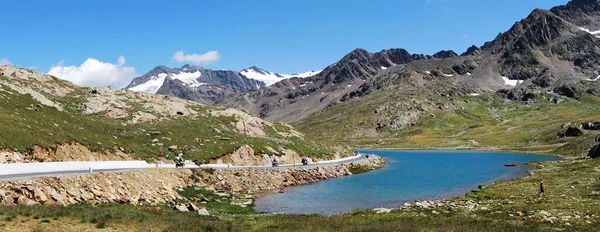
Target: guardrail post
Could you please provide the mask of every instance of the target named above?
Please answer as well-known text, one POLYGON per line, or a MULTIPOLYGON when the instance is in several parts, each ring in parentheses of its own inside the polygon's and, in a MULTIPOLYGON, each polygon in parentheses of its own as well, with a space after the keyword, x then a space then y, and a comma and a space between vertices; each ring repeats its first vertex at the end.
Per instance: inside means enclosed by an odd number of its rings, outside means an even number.
POLYGON ((92 167, 90 165, 89 169, 89 173, 93 173, 92 167))

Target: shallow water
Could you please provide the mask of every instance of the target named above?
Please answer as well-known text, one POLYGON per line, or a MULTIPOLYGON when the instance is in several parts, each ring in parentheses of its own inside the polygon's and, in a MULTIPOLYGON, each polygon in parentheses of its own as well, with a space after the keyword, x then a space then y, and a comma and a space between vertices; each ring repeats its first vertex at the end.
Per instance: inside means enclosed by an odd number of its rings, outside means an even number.
POLYGON ((527 175, 527 169, 524 162, 557 160, 557 157, 529 155, 516 153, 494 152, 464 151, 401 151, 365 150, 360 153, 373 153, 391 161, 383 169, 362 174, 348 176, 291 188, 284 193, 267 195, 256 200, 255 205, 255 210, 263 212, 276 213, 282 212, 292 214, 320 214, 325 215, 349 212, 356 209, 368 209, 380 207, 396 207, 405 202, 428 199, 440 199, 463 195, 481 184, 488 184, 494 181, 510 179, 527 175), (505 167, 504 163, 518 163, 519 167, 505 167))

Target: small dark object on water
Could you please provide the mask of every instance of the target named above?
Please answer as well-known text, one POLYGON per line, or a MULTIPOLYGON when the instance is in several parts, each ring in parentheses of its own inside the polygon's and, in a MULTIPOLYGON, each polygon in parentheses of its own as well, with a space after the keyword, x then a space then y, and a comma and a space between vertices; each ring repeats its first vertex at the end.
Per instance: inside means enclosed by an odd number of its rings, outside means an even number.
POLYGON ((519 165, 515 163, 508 163, 510 164, 505 164, 505 166, 510 167, 515 167, 519 165))

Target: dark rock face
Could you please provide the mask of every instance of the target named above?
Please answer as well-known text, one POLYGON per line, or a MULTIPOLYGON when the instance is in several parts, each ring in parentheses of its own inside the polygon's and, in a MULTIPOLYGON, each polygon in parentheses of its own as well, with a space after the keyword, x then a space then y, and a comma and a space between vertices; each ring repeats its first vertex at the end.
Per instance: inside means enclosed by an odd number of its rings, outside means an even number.
POLYGON ((454 52, 455 51, 449 50, 443 50, 438 52, 433 55, 434 58, 449 58, 456 57, 459 55, 454 52))
POLYGON ((583 135, 583 131, 580 129, 576 127, 568 127, 567 130, 563 131, 562 131, 558 133, 559 137, 575 137, 583 135))
POLYGON ((526 80, 539 75, 547 68, 540 59, 536 51, 539 47, 548 45, 559 38, 562 34, 571 29, 564 21, 550 12, 536 9, 526 18, 517 23, 508 31, 492 42, 495 46, 491 52, 503 52, 501 63, 501 74, 512 79, 526 80))
POLYGON ((596 158, 600 157, 600 145, 596 145, 590 149, 588 153, 588 156, 592 158, 596 158))
POLYGON ((466 74, 471 72, 477 68, 476 64, 473 62, 468 60, 464 62, 463 63, 463 64, 451 66, 453 67, 451 69, 455 72, 460 75, 466 75, 466 74))
POLYGON ((571 0, 565 5, 553 7, 550 11, 555 14, 576 25, 588 28, 592 30, 597 30, 598 26, 600 26, 600 22, 597 18, 589 16, 599 16, 598 12, 600 11, 600 1, 596 0, 571 0))
POLYGON ((581 93, 582 92, 578 86, 574 85, 562 85, 554 89, 554 93, 555 92, 558 94, 571 98, 577 99, 580 97, 581 93))

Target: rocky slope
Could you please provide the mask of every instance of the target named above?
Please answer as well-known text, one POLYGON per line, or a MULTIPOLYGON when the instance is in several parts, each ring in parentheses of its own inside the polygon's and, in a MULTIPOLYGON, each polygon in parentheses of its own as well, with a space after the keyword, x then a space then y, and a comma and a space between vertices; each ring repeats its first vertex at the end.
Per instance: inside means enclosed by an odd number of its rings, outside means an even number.
POLYGON ((241 147, 251 146, 257 154, 280 156, 289 153, 320 159, 337 155, 343 156, 350 155, 350 151, 329 147, 324 144, 306 138, 290 126, 282 123, 272 123, 235 109, 214 108, 194 102, 173 97, 105 88, 87 88, 79 87, 51 76, 12 66, 0 66, 0 121, 4 122, 0 128, 4 132, 0 136, 0 157, 3 162, 40 162, 47 161, 129 159, 156 159, 159 145, 163 145, 167 158, 173 158, 181 152, 185 158, 207 163, 210 159, 233 153, 241 147))
POLYGON ((399 68, 416 60, 442 60, 431 56, 419 54, 411 54, 403 49, 393 49, 385 50, 375 53, 371 53, 363 49, 355 49, 337 62, 327 67, 316 75, 306 78, 292 78, 281 81, 269 87, 253 91, 230 95, 215 103, 220 106, 240 108, 269 120, 288 122, 293 122, 307 117, 314 113, 318 112, 333 104, 337 103, 346 95, 355 90, 365 82, 381 73, 386 73, 388 69, 399 68))

